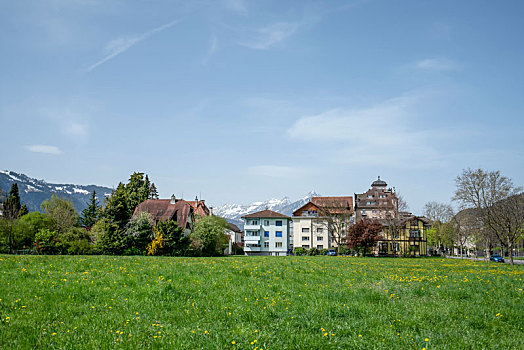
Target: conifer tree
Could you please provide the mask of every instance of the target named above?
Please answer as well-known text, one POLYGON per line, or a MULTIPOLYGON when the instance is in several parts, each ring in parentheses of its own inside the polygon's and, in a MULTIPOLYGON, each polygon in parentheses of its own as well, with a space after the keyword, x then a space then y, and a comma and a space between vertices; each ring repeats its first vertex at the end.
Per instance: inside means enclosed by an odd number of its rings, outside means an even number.
POLYGON ((88 206, 82 212, 80 220, 81 226, 90 229, 95 223, 98 219, 100 215, 100 206, 98 200, 96 196, 96 192, 94 189, 88 206))
POLYGON ((114 190, 110 197, 107 199, 107 203, 104 209, 103 216, 112 223, 116 224, 120 229, 123 229, 129 220, 132 215, 128 211, 128 207, 126 197, 126 189, 124 183, 119 183, 119 184, 116 190, 114 190))
POLYGON ((7 199, 4 204, 4 216, 9 219, 13 220, 18 218, 21 206, 18 187, 17 183, 13 183, 10 190, 9 195, 7 199))
POLYGON ((154 183, 152 183, 150 189, 150 193, 148 199, 158 199, 159 197, 159 195, 156 187, 154 183))
POLYGON ((28 209, 27 208, 26 204, 23 204, 21 207, 21 208, 19 212, 18 217, 21 217, 29 213, 28 209))

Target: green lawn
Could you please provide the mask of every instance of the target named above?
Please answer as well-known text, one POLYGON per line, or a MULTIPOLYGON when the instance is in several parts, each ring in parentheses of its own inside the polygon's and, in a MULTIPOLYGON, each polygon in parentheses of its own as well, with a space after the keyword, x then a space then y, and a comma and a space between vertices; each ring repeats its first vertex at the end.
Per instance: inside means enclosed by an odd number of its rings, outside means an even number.
POLYGON ((0 348, 106 349, 110 348, 255 349, 279 349, 286 348, 309 349, 329 348, 402 349, 479 349, 483 348, 524 349, 524 267, 464 260, 331 257, 245 257, 199 258, 77 256, 0 256, 0 348))

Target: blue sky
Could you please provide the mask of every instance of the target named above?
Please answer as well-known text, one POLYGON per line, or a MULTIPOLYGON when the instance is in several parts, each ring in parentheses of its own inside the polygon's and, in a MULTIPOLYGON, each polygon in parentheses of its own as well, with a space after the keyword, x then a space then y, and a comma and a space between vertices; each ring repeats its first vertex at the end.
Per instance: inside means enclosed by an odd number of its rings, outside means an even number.
POLYGON ((313 190, 324 195, 347 195, 365 191, 378 174, 405 196, 412 211, 418 214, 429 200, 450 201, 454 188, 454 179, 465 167, 497 169, 520 185, 524 184, 524 44, 524 2, 520 1, 290 1, 205 0, 199 1, 22 0, 0 2, 0 119, 3 138, 0 167, 54 182, 114 186, 136 170, 148 173, 164 198, 174 193, 191 199, 200 192, 210 205, 288 197, 294 200, 313 190))

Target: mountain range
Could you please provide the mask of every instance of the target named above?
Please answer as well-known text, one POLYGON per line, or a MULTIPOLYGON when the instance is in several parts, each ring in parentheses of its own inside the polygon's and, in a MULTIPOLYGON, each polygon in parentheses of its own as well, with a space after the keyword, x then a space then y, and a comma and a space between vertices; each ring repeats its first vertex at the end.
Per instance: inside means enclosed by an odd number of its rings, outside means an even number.
POLYGON ((61 197, 72 200, 78 212, 80 212, 87 207, 92 192, 95 191, 101 203, 104 197, 110 195, 112 191, 111 188, 93 185, 57 184, 49 183, 43 180, 38 180, 16 172, 4 170, 0 170, 0 201, 4 201, 9 192, 12 184, 16 182, 18 185, 21 203, 26 205, 29 211, 39 211, 41 203, 55 194, 61 197))
MULTIPOLYGON (((0 203, 6 199, 12 184, 17 183, 22 204, 26 204, 29 211, 39 211, 42 202, 50 197, 54 194, 64 198, 71 199, 79 213, 88 205, 92 191, 95 190, 100 202, 103 202, 103 198, 111 194, 112 189, 107 187, 92 185, 60 184, 49 183, 43 180, 39 180, 17 172, 5 170, 0 170, 0 203)), ((242 229, 243 224, 242 216, 251 213, 267 209, 279 212, 286 215, 291 216, 293 212, 305 204, 314 196, 321 196, 313 191, 301 198, 293 202, 287 197, 254 202, 248 205, 234 204, 227 204, 213 208, 213 214, 223 217, 230 222, 242 229)))
POLYGON ((307 195, 300 199, 292 202, 287 196, 281 199, 272 199, 264 201, 254 202, 248 205, 230 204, 226 204, 219 207, 213 208, 213 213, 218 216, 220 216, 242 229, 243 227, 243 221, 241 218, 243 215, 268 209, 281 213, 285 215, 291 216, 294 211, 310 201, 311 197, 320 196, 320 195, 311 190, 307 195))

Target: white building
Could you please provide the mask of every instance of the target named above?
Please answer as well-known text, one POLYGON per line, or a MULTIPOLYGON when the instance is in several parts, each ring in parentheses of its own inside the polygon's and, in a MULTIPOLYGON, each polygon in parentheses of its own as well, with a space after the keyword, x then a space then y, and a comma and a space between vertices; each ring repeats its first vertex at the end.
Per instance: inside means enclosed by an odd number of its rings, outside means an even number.
POLYGON ((313 248, 322 249, 336 248, 340 244, 344 244, 346 239, 347 230, 354 222, 353 200, 351 196, 345 196, 343 197, 312 197, 310 201, 293 213, 293 248, 301 247, 307 249, 313 248))
POLYGON ((269 210, 262 211, 246 215, 241 218, 245 220, 244 229, 244 251, 246 255, 275 255, 280 256, 287 255, 290 248, 290 222, 291 218, 285 215, 269 210))

